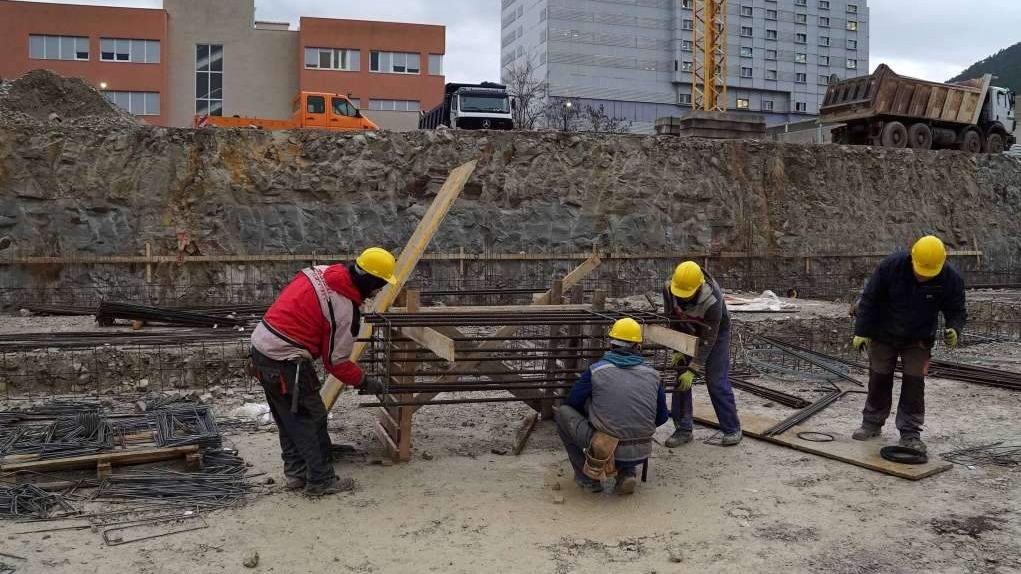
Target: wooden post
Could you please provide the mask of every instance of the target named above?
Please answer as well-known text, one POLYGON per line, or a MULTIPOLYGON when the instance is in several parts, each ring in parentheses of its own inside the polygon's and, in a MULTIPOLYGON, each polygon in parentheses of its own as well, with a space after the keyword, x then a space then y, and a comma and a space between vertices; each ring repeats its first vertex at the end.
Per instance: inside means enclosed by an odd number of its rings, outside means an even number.
MULTIPOLYGON (((607 291, 600 289, 596 289, 593 295, 592 308, 593 312, 600 312, 605 311, 606 307, 607 291)), ((588 341, 593 342, 602 339, 602 327, 598 325, 589 325, 587 329, 586 337, 588 341)), ((587 368, 595 361, 591 359, 583 359, 579 365, 579 370, 582 368, 587 368)))
MULTIPOLYGON (((396 443, 398 448, 397 457, 397 462, 408 462, 411 458, 411 434, 413 410, 408 406, 400 406, 397 413, 398 435, 396 443)), ((420 290, 407 290, 405 293, 407 312, 416 314, 420 308, 420 290)), ((400 369, 405 372, 414 372, 418 364, 410 358, 400 365, 400 369)), ((416 351, 417 344, 411 341, 398 346, 405 354, 410 355, 416 351)), ((400 385, 415 385, 415 375, 406 375, 398 378, 400 385)), ((411 402, 414 398, 414 394, 406 393, 398 396, 399 402, 411 402)), ((399 330, 394 334, 399 336, 399 330)))
MULTIPOLYGON (((584 346, 583 330, 581 325, 573 325, 568 327, 568 335, 572 338, 568 340, 565 354, 574 355, 581 353, 580 348, 584 346)), ((571 304, 582 304, 584 301, 584 290, 581 285, 577 285, 570 289, 568 300, 571 304)), ((577 358, 565 360, 565 368, 571 369, 577 371, 582 361, 577 358)))
POLYGON ((146 283, 151 285, 152 281, 152 247, 151 242, 145 242, 145 253, 147 261, 146 266, 146 283))
MULTIPOLYGON (((556 356, 556 350, 560 343, 559 339, 554 338, 561 334, 562 325, 550 325, 549 330, 550 339, 549 350, 550 357, 547 361, 546 365, 547 377, 553 377, 553 371, 557 369, 558 363, 556 356)), ((554 305, 559 305, 563 304, 564 280, 558 279, 553 282, 550 292, 550 299, 549 304, 554 305)), ((542 401, 541 410, 541 416, 543 420, 551 420, 553 416, 554 399, 550 398, 542 401)), ((546 391, 544 394, 549 395, 556 391, 546 391)))

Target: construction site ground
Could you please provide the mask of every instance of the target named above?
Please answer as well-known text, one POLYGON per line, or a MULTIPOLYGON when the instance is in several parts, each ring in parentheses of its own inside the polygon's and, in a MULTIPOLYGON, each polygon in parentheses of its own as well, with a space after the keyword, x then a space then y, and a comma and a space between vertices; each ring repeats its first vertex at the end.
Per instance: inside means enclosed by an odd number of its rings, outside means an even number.
MULTIPOLYGON (((631 497, 581 492, 574 484, 552 422, 540 422, 521 456, 510 454, 515 432, 530 409, 517 403, 425 407, 416 414, 413 459, 408 465, 387 463, 371 432, 375 413, 355 406, 366 399, 345 393, 333 411, 330 426, 334 443, 353 445, 360 453, 336 464, 338 475, 356 480, 354 491, 314 500, 284 490, 275 427, 225 433, 262 482, 261 493, 245 506, 210 514, 208 529, 109 548, 96 533, 84 529, 25 535, 21 532, 60 525, 2 523, 0 552, 21 556, 17 572, 78 573, 87 571, 150 574, 189 572, 410 572, 472 573, 486 571, 564 574, 605 571, 634 573, 703 572, 819 572, 854 573, 964 572, 1021 573, 1021 480, 1017 469, 958 466, 916 483, 751 439, 731 449, 712 445, 715 430, 698 426, 694 443, 672 450, 656 445, 647 482, 631 497), (260 556, 253 571, 242 565, 254 551, 260 556)), ((926 438, 931 454, 1005 440, 1014 444, 1021 435, 1021 394, 947 380, 927 380, 926 438)), ((864 395, 849 395, 811 420, 806 427, 843 436, 857 427, 864 395)), ((1021 344, 993 343, 966 347, 956 353, 955 360, 1016 369, 1021 357, 1021 344)), ((9 317, 0 322, 0 330, 92 330, 89 318, 9 317)), ((794 411, 737 390, 739 411, 781 420, 794 411)), ((223 413, 260 398, 257 387, 215 400, 214 407, 223 413)), ((846 314, 846 304, 803 303, 800 312, 836 318, 846 314)), ((813 385, 773 381, 769 385, 812 399, 813 385)), ((784 329, 784 317, 750 313, 749 319, 784 329)), ((891 444, 897 439, 891 422, 880 439, 891 444)), ((656 435, 660 444, 673 429, 670 422, 656 435)), ((705 387, 695 387, 696 398, 707 402, 705 387)))

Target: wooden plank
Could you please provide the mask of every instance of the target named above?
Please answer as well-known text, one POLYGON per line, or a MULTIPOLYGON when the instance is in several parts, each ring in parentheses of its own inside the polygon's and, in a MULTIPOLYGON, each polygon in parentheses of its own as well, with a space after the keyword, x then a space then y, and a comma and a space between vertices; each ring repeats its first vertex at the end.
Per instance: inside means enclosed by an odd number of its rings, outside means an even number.
MULTIPOLYGON (((810 429, 799 424, 781 435, 768 437, 761 434, 779 421, 744 413, 740 417, 744 434, 749 437, 875 471, 910 480, 920 480, 950 469, 953 465, 947 462, 933 458, 925 465, 907 465, 890 462, 881 457, 879 451, 885 444, 880 441, 856 441, 847 436, 834 436, 834 441, 821 443, 807 441, 797 437, 798 432, 814 432, 810 429)), ((712 407, 704 404, 695 404, 694 409, 694 418, 697 422, 716 428, 720 428, 712 407)))
MULTIPOLYGON (((387 285, 373 300, 369 313, 378 313, 386 311, 393 303, 405 283, 411 276, 419 260, 454 202, 475 170, 477 159, 454 169, 449 175, 398 258, 395 274, 397 279, 397 285, 387 285)), ((321 390, 321 395, 327 410, 331 409, 345 386, 340 381, 331 375, 327 379, 321 390)), ((365 342, 355 344, 350 360, 357 362, 366 347, 365 342)), ((366 324, 362 326, 359 337, 366 338, 370 336, 372 327, 366 324)))
POLYGON ((382 445, 387 452, 388 457, 395 462, 399 461, 399 455, 397 446, 384 427, 377 420, 373 426, 373 432, 382 445))
POLYGON ((91 469, 105 463, 115 466, 121 466, 162 461, 181 457, 198 452, 199 448, 196 444, 188 446, 108 452, 92 455, 78 456, 44 460, 39 460, 0 465, 0 471, 26 471, 47 472, 64 470, 91 469))
MULTIPOLYGON (((440 314, 464 313, 525 312, 564 311, 587 311, 591 309, 591 304, 567 304, 563 305, 545 304, 529 305, 485 306, 447 306, 423 307, 417 312, 440 314)), ((407 313, 407 307, 392 307, 388 312, 395 313, 407 313)), ((536 294, 539 298, 542 294, 536 294)))
POLYGON ((539 417, 538 413, 530 413, 524 420, 515 435, 513 447, 513 453, 516 457, 522 453, 535 427, 539 417))
POLYGON ((434 329, 427 327, 405 327, 400 329, 401 333, 432 352, 439 357, 451 363, 455 362, 455 342, 434 329))
POLYGON ((693 336, 656 325, 646 325, 644 328, 644 339, 649 342, 655 343, 692 357, 697 356, 698 342, 698 338, 693 336))

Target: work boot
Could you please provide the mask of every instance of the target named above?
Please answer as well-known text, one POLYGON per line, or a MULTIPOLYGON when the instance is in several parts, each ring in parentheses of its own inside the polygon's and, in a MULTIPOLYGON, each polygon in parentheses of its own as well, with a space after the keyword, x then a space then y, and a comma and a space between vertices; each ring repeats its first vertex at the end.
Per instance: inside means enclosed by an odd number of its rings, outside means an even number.
POLYGON ((726 447, 739 445, 743 438, 743 432, 739 430, 733 433, 724 434, 721 440, 721 444, 726 447))
POLYGON ((693 440, 693 436, 692 431, 688 431, 680 429, 676 429, 674 432, 664 443, 667 448, 674 448, 681 445, 689 443, 693 440))
POLYGON ((312 497, 316 497, 335 494, 352 490, 354 489, 355 484, 354 480, 349 478, 341 479, 334 477, 328 481, 321 483, 307 483, 304 489, 304 495, 312 497))
POLYGON ((876 427, 864 424, 852 434, 852 439, 860 441, 866 441, 881 435, 881 427, 876 427))
POLYGON ((305 479, 298 477, 286 477, 286 481, 285 486, 287 490, 299 490, 305 488, 306 484, 305 479))
POLYGON ((576 477, 576 483, 578 487, 585 491, 592 493, 599 493, 603 492, 603 487, 601 482, 585 477, 576 477))
POLYGON ((924 442, 917 436, 910 436, 908 437, 900 437, 899 446, 913 449, 922 453, 927 453, 927 448, 924 442))
POLYGON ((634 493, 637 485, 637 480, 636 475, 633 469, 619 471, 616 481, 615 490, 616 494, 621 495, 630 495, 634 493))

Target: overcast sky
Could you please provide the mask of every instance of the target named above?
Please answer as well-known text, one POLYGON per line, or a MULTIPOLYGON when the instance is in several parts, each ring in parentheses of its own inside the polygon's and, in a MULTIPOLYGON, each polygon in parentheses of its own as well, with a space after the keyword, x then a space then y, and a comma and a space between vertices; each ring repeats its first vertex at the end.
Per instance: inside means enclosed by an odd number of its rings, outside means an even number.
MULTIPOLYGON (((937 81, 949 79, 971 64, 1021 40, 1021 0, 868 0, 871 12, 871 67, 886 62, 899 73, 937 81)), ((289 21, 296 28, 299 16, 365 19, 441 24, 447 25, 447 51, 445 70, 449 81, 499 80, 500 38, 500 0, 373 0, 365 2, 326 0, 256 0, 257 19, 289 21)), ((71 3, 151 7, 161 6, 161 0, 75 0, 71 3)))

